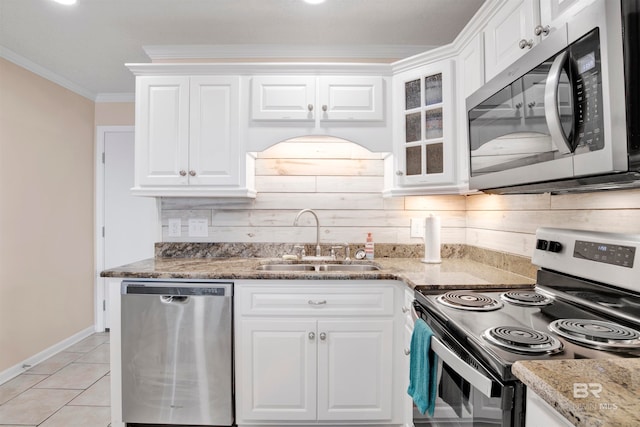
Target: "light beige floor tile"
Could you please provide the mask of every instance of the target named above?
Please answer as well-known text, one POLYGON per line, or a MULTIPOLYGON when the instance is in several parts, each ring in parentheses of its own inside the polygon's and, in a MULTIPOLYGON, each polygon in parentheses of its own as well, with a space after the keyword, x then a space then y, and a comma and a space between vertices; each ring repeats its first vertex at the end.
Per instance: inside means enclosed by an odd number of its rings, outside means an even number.
POLYGON ((110 408, 106 407, 76 406, 65 406, 40 425, 40 427, 107 427, 110 423, 110 408))
POLYGON ((94 334, 65 349, 65 351, 70 352, 79 352, 86 353, 94 349, 100 345, 105 343, 109 338, 108 336, 99 334, 94 334))
POLYGON ((87 353, 80 358, 75 361, 78 363, 109 363, 110 359, 110 344, 101 344, 93 350, 87 353))
POLYGON ((38 388, 63 389, 86 389, 107 373, 110 368, 108 364, 100 364, 78 363, 75 362, 68 365, 35 386, 38 388))
POLYGON ((77 390, 59 390, 37 389, 29 389, 0 407, 0 424, 38 425, 52 415, 81 392, 77 390))
POLYGON ((110 376, 105 376, 98 381, 82 393, 68 404, 74 406, 103 406, 110 407, 110 376))
POLYGON ((48 377, 47 375, 38 375, 22 374, 0 385, 0 405, 14 398, 20 394, 48 377))
POLYGON ((59 353, 58 353, 53 356, 34 366, 27 371, 30 374, 52 374, 56 372, 65 366, 74 361, 85 354, 83 353, 77 353, 64 351, 59 353))

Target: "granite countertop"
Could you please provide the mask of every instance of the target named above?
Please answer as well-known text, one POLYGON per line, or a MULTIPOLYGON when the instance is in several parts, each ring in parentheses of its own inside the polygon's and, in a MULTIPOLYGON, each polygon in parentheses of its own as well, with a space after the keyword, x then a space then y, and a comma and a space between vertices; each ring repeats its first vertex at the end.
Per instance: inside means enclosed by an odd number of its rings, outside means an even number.
MULTIPOLYGON (((438 289, 503 288, 532 287, 535 281, 529 278, 464 258, 445 259, 439 264, 426 264, 415 258, 382 258, 372 261, 381 270, 361 272, 319 272, 263 271, 256 269, 263 264, 293 263, 279 258, 175 258, 153 258, 103 271, 100 276, 106 277, 169 279, 239 279, 304 280, 402 280, 411 288, 422 286, 438 289)), ((315 264, 340 263, 330 262, 311 262, 315 264)), ((362 261, 352 261, 353 264, 366 263, 362 261)))
MULTIPOLYGON (((640 364, 640 358, 632 359, 619 358, 617 359, 529 361, 516 362, 512 367, 513 373, 531 390, 556 409, 559 413, 576 426, 585 427, 630 427, 640 426, 640 364), (589 389, 589 383, 597 393, 600 384, 603 388, 596 398, 591 392, 587 397, 574 397, 574 383, 587 383, 587 393, 589 389)), ((578 389, 577 395, 581 396, 586 393, 578 389)))

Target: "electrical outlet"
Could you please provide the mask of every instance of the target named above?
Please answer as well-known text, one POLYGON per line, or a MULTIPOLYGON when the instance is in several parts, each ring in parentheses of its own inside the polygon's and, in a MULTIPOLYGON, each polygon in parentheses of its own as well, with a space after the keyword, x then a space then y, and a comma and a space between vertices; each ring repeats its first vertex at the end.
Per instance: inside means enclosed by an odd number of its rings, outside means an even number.
POLYGON ((188 226, 189 232, 189 237, 208 237, 208 222, 206 218, 196 218, 192 219, 189 219, 188 226))
POLYGON ((410 223, 410 237, 413 238, 423 238, 424 236, 425 231, 424 226, 425 226, 425 222, 424 218, 411 218, 410 223))
POLYGON ((168 219, 168 236, 171 237, 180 237, 181 235, 181 219, 179 218, 172 218, 168 219))

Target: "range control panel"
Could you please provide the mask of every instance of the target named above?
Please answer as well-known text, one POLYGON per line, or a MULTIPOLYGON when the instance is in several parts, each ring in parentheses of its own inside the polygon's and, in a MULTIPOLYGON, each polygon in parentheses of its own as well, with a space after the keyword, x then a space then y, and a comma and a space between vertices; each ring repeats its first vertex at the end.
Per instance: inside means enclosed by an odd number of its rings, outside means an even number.
POLYGON ((615 265, 623 267, 632 268, 634 264, 635 253, 636 249, 635 247, 598 242, 594 242, 577 240, 574 247, 573 257, 578 258, 615 265))
POLYGON ((640 261, 636 261, 635 257, 640 251, 640 234, 607 233, 542 227, 536 231, 536 240, 531 263, 543 268, 640 292, 640 284, 637 279, 640 275, 640 261))

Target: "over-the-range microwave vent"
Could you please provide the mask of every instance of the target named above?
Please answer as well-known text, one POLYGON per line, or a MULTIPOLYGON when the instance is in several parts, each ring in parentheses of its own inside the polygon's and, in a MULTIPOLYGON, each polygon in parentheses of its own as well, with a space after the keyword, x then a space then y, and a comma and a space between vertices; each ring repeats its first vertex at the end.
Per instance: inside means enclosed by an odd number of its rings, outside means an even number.
POLYGON ((616 190, 640 188, 640 171, 632 171, 630 172, 584 177, 558 181, 549 181, 530 184, 496 188, 484 189, 481 191, 491 194, 540 194, 544 193, 559 194, 578 193, 608 190, 616 190))

